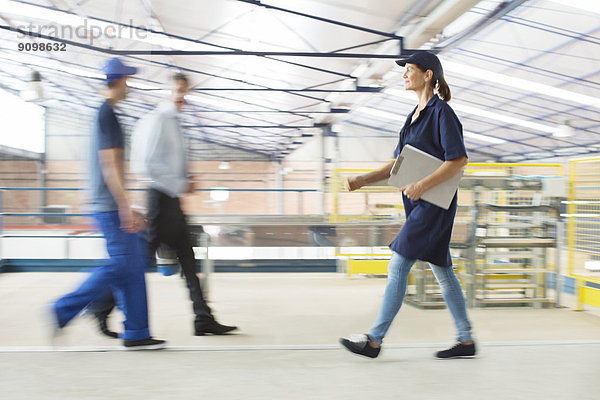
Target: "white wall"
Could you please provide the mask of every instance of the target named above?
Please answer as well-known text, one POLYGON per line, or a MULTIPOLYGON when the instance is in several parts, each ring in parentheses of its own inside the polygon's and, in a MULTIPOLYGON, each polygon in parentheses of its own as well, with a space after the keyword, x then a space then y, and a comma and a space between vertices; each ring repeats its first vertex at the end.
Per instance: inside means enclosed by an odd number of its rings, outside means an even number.
POLYGON ((89 145, 89 136, 92 129, 93 117, 93 110, 88 114, 83 114, 75 112, 70 113, 64 110, 49 108, 46 114, 46 159, 50 161, 80 161, 88 159, 89 145))
MULTIPOLYGON (((336 161, 345 162, 387 162, 393 158, 393 152, 397 144, 398 138, 387 138, 371 137, 375 132, 372 130, 367 130, 347 125, 343 125, 343 131, 339 135, 339 154, 336 161)), ((321 138, 317 137, 313 137, 289 155, 285 161, 318 161, 320 157, 319 147, 321 138)), ((335 138, 331 137, 325 137, 325 157, 331 159, 336 159, 335 150, 335 138)))

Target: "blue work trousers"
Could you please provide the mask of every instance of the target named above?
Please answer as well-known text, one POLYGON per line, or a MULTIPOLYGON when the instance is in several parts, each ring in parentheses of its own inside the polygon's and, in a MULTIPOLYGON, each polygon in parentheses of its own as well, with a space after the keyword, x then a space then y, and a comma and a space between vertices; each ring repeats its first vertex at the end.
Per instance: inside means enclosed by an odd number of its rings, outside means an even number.
POLYGON ((150 333, 148 325, 148 315, 146 286, 144 274, 148 260, 147 255, 147 242, 137 234, 127 233, 121 230, 119 218, 117 210, 109 212, 98 212, 93 215, 97 221, 106 241, 107 250, 110 258, 105 265, 96 267, 83 283, 74 291, 58 299, 54 306, 59 326, 63 327, 89 304, 106 295, 107 291, 112 291, 115 296, 120 308, 125 315, 123 339, 128 340, 138 340, 150 337, 150 333))

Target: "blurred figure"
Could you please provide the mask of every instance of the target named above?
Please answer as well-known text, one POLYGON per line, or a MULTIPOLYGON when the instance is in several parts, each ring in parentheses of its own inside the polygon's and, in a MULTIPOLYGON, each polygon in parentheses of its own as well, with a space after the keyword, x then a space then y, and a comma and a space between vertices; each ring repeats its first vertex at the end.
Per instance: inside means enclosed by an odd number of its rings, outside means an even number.
MULTIPOLYGON (((340 343, 350 352, 372 358, 378 357, 384 338, 404 299, 410 269, 417 259, 427 261, 440 285, 443 297, 454 320, 458 333, 458 343, 450 348, 436 353, 437 358, 472 357, 476 352, 462 290, 453 270, 449 246, 457 205, 456 192, 448 211, 421 199, 422 194, 432 187, 452 177, 466 165, 468 160, 463 140, 462 126, 455 113, 447 103, 451 97, 450 90, 445 80, 441 63, 435 54, 425 51, 417 51, 409 57, 396 61, 399 66, 406 66, 403 76, 407 90, 413 90, 417 96, 418 104, 409 116, 400 132, 399 142, 393 154, 397 158, 405 145, 409 144, 437 158, 445 161, 436 171, 421 180, 401 188, 406 216, 406 221, 397 237, 391 244, 392 256, 388 266, 388 280, 381 309, 369 333, 339 339, 340 343)), ((348 189, 353 192, 367 184, 389 178, 394 163, 392 162, 380 169, 363 175, 352 177, 348 180, 348 189)))
POLYGON ((337 236, 335 226, 310 226, 309 229, 309 233, 310 245, 314 246, 335 247, 337 245, 328 238, 337 236))
MULTIPOLYGON (((185 104, 185 96, 189 89, 189 80, 184 74, 178 73, 173 76, 170 101, 159 105, 151 114, 139 121, 132 138, 132 154, 131 158, 133 171, 141 174, 150 179, 148 194, 148 230, 149 254, 152 259, 161 243, 165 244, 176 252, 190 295, 195 316, 194 325, 194 335, 201 336, 208 334, 224 335, 238 328, 234 326, 222 325, 216 321, 203 296, 199 280, 196 274, 196 262, 192 246, 190 228, 181 207, 180 196, 193 193, 194 189, 192 180, 188 173, 187 158, 183 133, 179 121, 178 114, 185 104)), ((110 298, 102 304, 96 304, 100 326, 106 310, 112 310, 114 299, 110 298)))
POLYGON ((104 236, 110 258, 106 265, 95 268, 88 278, 74 291, 58 299, 49 309, 54 323, 55 333, 65 326, 90 303, 98 301, 110 291, 114 294, 125 316, 123 338, 125 348, 133 350, 160 349, 165 347, 165 341, 152 338, 149 331, 146 286, 144 275, 147 263, 147 244, 137 233, 145 226, 143 216, 133 211, 126 194, 124 175, 124 136, 114 110, 116 104, 127 97, 127 78, 137 72, 136 68, 124 65, 117 57, 108 61, 104 68, 108 88, 107 97, 97 114, 91 140, 90 176, 91 190, 91 206, 96 220, 104 236))

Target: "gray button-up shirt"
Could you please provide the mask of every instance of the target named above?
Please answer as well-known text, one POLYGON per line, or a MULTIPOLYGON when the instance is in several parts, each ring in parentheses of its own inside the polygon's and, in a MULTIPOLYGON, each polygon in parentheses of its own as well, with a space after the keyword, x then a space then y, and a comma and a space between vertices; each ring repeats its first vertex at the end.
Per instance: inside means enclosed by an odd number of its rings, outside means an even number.
POLYGON ((187 152, 185 148, 185 143, 182 130, 177 115, 177 109, 171 101, 160 105, 148 115, 140 120, 136 126, 132 138, 131 161, 131 171, 140 174, 150 180, 149 186, 161 191, 172 197, 176 197, 186 192, 188 185, 187 152))

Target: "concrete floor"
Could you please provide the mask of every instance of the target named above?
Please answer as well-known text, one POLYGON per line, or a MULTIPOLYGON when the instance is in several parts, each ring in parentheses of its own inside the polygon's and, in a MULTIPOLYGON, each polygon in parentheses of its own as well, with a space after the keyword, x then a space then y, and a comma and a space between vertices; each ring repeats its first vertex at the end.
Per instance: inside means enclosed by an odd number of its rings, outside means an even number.
MULTIPOLYGON (((211 277, 210 303, 220 321, 241 326, 239 334, 219 337, 192 337, 192 315, 183 281, 177 276, 148 275, 152 335, 168 339, 170 348, 159 352, 120 352, 119 341, 99 336, 91 319, 78 318, 66 328, 58 347, 49 347, 41 314, 44 303, 69 290, 84 277, 79 273, 15 273, 0 275, 0 385, 2 399, 190 399, 195 398, 246 399, 392 399, 600 399, 600 388, 596 380, 600 374, 600 317, 567 309, 474 309, 469 311, 480 350, 479 357, 471 360, 435 360, 432 355, 436 350, 453 343, 453 326, 448 310, 420 310, 405 304, 394 322, 378 360, 363 359, 341 350, 337 344, 338 337, 367 331, 379 308, 385 283, 384 279, 349 279, 339 274, 217 274, 211 277)), ((111 322, 114 328, 119 329, 120 314, 116 314, 111 322)))

